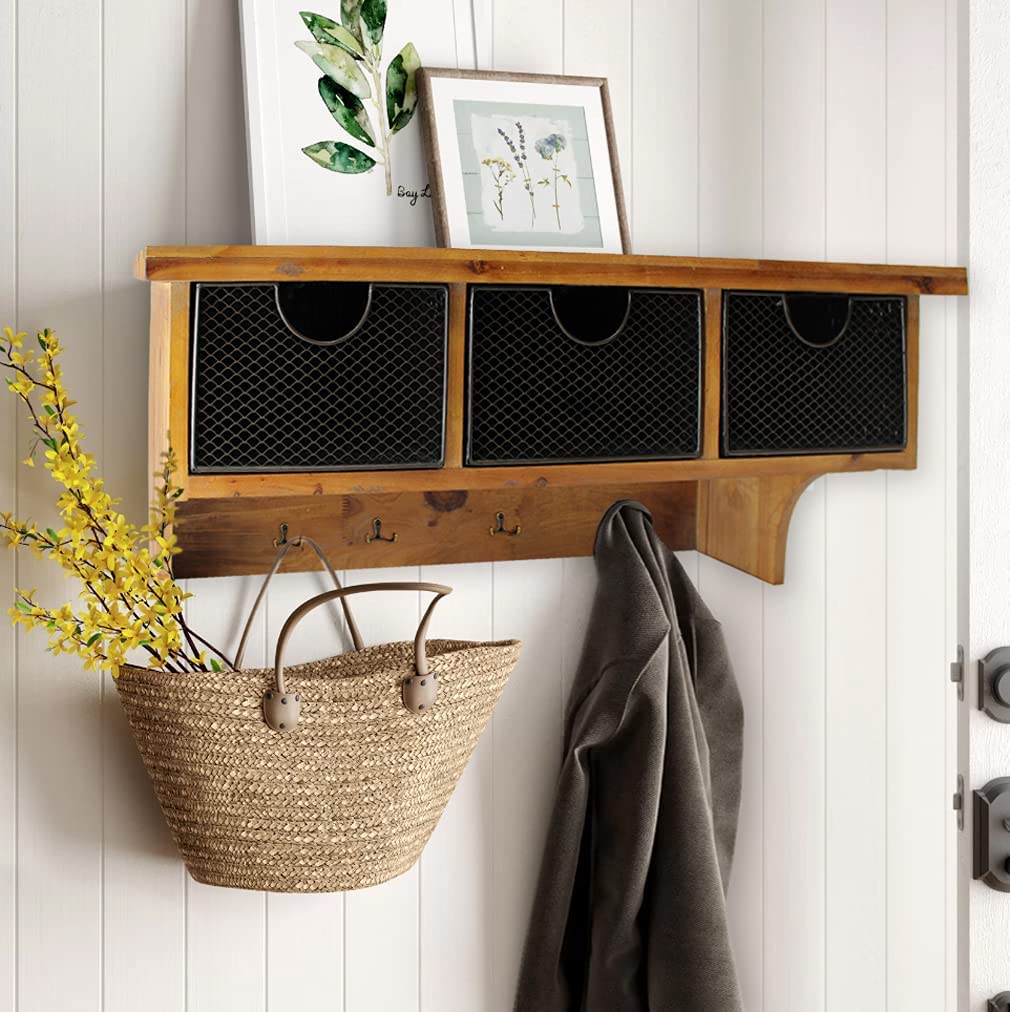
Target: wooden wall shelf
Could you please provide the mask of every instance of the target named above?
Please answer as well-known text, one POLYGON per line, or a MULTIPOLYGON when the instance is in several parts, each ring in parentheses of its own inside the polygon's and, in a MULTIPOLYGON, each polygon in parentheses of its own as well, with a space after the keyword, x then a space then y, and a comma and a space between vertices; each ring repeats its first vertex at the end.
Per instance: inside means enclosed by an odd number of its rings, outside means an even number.
MULTIPOLYGON (((771 583, 782 583, 789 518, 801 491, 821 473, 916 467, 919 295, 966 295, 968 283, 963 269, 642 256, 355 247, 214 247, 149 247, 138 257, 136 275, 151 282, 150 449, 153 468, 170 435, 183 464, 176 574, 187 577, 259 573, 269 567, 280 525, 317 538, 337 566, 350 568, 588 555, 601 513, 617 498, 637 498, 653 511, 659 533, 673 549, 696 549, 771 583), (282 474, 192 474, 188 469, 191 288, 193 282, 280 282, 293 281, 443 282, 449 285, 446 440, 446 465, 438 469, 282 474), (467 286, 489 283, 614 285, 703 289, 705 310, 701 457, 689 460, 504 467, 466 467, 463 463, 467 286), (898 295, 907 297, 907 443, 901 451, 794 456, 720 457, 720 423, 722 294, 724 289, 898 295), (396 542, 366 541, 377 516, 396 542), (490 534, 498 512, 504 513, 506 529, 521 526, 521 535, 490 534)), ((316 568, 308 553, 292 567, 316 568)))

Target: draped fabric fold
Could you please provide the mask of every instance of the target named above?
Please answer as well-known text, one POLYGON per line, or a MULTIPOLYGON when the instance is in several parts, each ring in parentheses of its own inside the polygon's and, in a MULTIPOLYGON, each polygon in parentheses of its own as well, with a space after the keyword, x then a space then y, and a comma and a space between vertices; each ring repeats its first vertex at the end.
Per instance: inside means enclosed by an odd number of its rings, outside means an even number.
POLYGON ((655 534, 649 513, 641 504, 625 501, 613 505, 600 522, 595 551, 599 583, 583 654, 569 697, 563 764, 524 952, 516 1003, 516 1012, 732 1012, 742 1007, 729 934, 725 895, 735 842, 741 783, 743 716, 741 702, 721 630, 677 560, 655 534))

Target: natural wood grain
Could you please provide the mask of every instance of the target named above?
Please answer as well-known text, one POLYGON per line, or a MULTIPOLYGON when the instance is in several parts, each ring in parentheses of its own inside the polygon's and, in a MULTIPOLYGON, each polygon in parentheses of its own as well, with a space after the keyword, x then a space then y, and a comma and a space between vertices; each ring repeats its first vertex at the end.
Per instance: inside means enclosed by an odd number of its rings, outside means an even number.
POLYGON ((698 502, 697 549, 703 553, 773 584, 781 584, 784 579, 785 555, 790 517, 796 502, 804 489, 817 476, 808 474, 709 480, 700 484, 698 502))
POLYGON ((721 289, 715 288, 705 290, 704 305, 704 349, 703 364, 704 370, 703 431, 703 457, 712 459, 718 458, 720 453, 720 425, 722 370, 722 293, 721 289))
POLYGON ((150 334, 148 374, 148 502, 154 501, 155 471, 157 463, 167 447, 172 399, 171 394, 170 357, 171 347, 172 296, 173 283, 156 282, 151 285, 150 300, 150 334))
MULTIPOLYGON (((289 538, 303 533, 319 540, 337 569, 581 556, 592 554, 597 525, 604 511, 618 498, 639 499, 652 511, 658 533, 675 550, 695 547, 695 483, 666 484, 629 485, 617 491, 607 488, 540 489, 346 496, 271 498, 257 501, 255 510, 238 498, 182 501, 176 531, 184 550, 175 560, 175 573, 181 577, 240 575, 265 572, 273 560, 280 523, 289 524, 289 538), (397 534, 396 542, 365 542, 375 517, 381 518, 383 535, 397 534), (521 528, 519 535, 490 534, 498 511, 503 512, 505 529, 521 528)), ((318 568, 318 562, 306 552, 289 554, 290 570, 318 568)))
POLYGON ((911 454, 911 467, 915 468, 917 461, 918 433, 919 365, 919 330, 920 310, 919 299, 916 295, 907 298, 906 317, 907 407, 907 453, 911 454))
MULTIPOLYGON (((179 461, 179 467, 176 476, 177 484, 187 491, 189 483, 189 347, 190 283, 171 283, 171 316, 168 336, 169 346, 169 382, 171 387, 168 429, 163 438, 173 448, 179 461)), ((153 471, 159 465, 156 460, 151 462, 153 471)))
POLYGON ((453 284, 450 288, 447 359, 445 441, 445 467, 457 468, 463 465, 466 334, 466 286, 461 284, 453 284))
POLYGON ((708 459, 510 467, 465 467, 461 469, 253 474, 189 475, 187 493, 190 498, 253 497, 296 495, 365 494, 448 490, 465 488, 473 490, 595 486, 677 482, 720 477, 730 478, 756 475, 809 474, 914 468, 915 454, 911 448, 894 452, 772 457, 708 459))
POLYGON ((430 282, 644 285, 702 288, 742 288, 756 290, 835 291, 858 293, 967 295, 967 277, 964 268, 847 264, 741 259, 415 248, 260 246, 207 246, 203 247, 149 247, 138 255, 136 277, 149 280, 257 281, 354 280, 430 282))

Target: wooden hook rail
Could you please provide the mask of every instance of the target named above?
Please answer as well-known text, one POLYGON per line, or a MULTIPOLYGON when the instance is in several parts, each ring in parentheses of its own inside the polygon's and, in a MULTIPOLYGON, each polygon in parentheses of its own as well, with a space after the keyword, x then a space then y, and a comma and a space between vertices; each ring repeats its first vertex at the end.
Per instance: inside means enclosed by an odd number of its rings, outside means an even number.
MULTIPOLYGON (((279 530, 316 538, 337 565, 348 568, 591 555, 599 517, 616 499, 638 499, 652 511, 659 534, 673 549, 695 549, 772 583, 783 582, 788 523, 800 494, 819 474, 916 467, 919 295, 967 293, 967 278, 963 269, 583 254, 315 247, 174 247, 147 249, 138 262, 137 274, 152 283, 150 425, 152 471, 169 438, 183 460, 190 445, 191 295, 194 283, 320 281, 443 282, 448 292, 443 466, 420 469, 297 473, 201 473, 185 467, 176 530, 183 552, 175 562, 181 577, 261 573, 270 566, 279 530), (641 288, 686 288, 703 291, 703 357, 699 456, 694 459, 518 466, 468 466, 464 464, 468 288, 491 283, 523 285, 620 285, 641 288), (731 289, 752 292, 799 292, 900 295, 904 306, 907 399, 904 448, 881 452, 728 457, 721 450, 723 292, 731 289)), ((313 566, 307 554, 292 565, 313 566)))

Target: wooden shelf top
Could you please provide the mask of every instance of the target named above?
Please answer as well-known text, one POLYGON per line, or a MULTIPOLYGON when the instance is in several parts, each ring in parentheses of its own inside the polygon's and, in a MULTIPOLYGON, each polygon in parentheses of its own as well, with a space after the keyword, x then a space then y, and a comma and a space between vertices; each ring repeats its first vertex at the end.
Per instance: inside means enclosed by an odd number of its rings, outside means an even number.
POLYGON ((168 246, 144 248, 136 260, 135 275, 149 281, 252 281, 347 280, 477 283, 599 284, 760 290, 837 291, 866 294, 925 295, 965 295, 969 292, 965 268, 659 256, 424 248, 331 246, 168 246))

